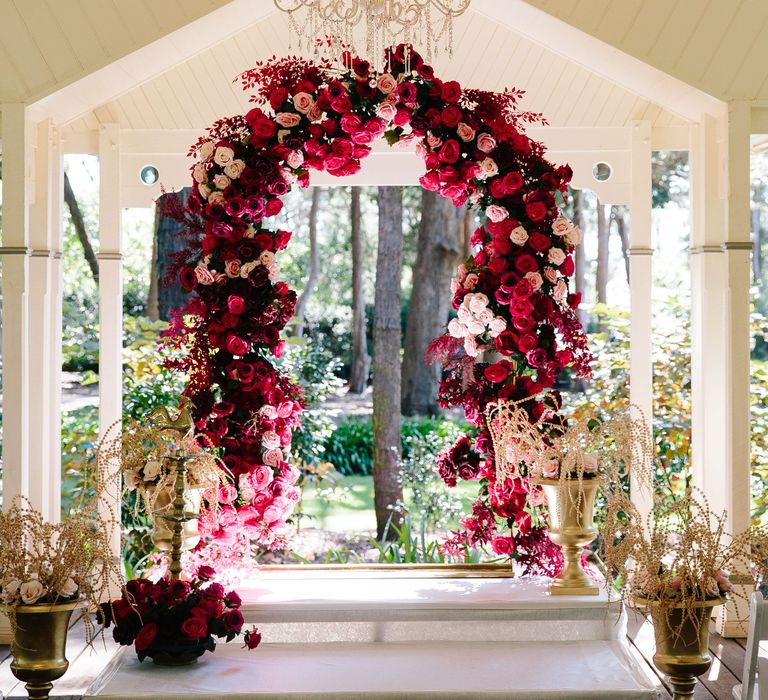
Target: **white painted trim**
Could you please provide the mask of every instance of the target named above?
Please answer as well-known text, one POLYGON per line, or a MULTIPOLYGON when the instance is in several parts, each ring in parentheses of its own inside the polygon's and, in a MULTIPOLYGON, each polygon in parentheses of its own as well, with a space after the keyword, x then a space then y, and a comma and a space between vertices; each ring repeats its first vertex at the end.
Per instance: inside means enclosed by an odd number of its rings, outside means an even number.
POLYGON ((521 0, 473 0, 473 10, 525 36, 531 40, 596 74, 678 115, 690 120, 698 120, 702 113, 718 114, 722 112, 722 101, 612 46, 521 0))
POLYGON ((50 116, 56 123, 63 124, 76 118, 96 107, 111 101, 140 85, 239 33, 249 26, 276 12, 273 2, 246 0, 229 0, 225 5, 136 50, 129 54, 54 91, 30 96, 29 101, 34 119, 50 116))

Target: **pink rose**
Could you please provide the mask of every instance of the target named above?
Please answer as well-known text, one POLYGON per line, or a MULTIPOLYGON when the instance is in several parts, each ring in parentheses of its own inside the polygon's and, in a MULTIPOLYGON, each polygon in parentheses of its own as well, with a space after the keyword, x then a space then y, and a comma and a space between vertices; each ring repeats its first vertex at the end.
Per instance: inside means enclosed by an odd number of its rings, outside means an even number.
POLYGON ((315 101, 311 95, 305 92, 297 92, 293 98, 293 105, 297 111, 303 114, 308 114, 314 105, 315 101))
POLYGON ((509 217, 509 213, 506 208, 496 205, 491 205, 486 208, 486 214, 489 220, 493 222, 498 222, 508 218, 509 217))
POLYGON ((538 272, 527 272, 524 278, 528 280, 533 290, 536 291, 540 289, 543 283, 543 280, 541 276, 538 272))
POLYGON ((250 480, 252 485, 256 491, 264 491, 273 480, 273 471, 268 467, 264 465, 258 465, 250 472, 250 480))
POLYGON ((543 478, 552 479, 558 478, 559 474, 559 462, 555 459, 551 459, 547 460, 543 460, 540 464, 540 470, 543 478))
POLYGON ((492 541, 493 548, 496 553, 503 556, 509 555, 515 552, 515 548, 514 539, 511 537, 495 536, 492 541))
POLYGON ((460 122, 457 127, 457 134, 462 141, 466 142, 473 141, 475 134, 475 130, 464 122, 460 122))
POLYGON ((215 280, 214 276, 208 268, 201 264, 199 264, 195 269, 195 275, 198 283, 202 285, 209 285, 213 284, 215 280))
POLYGON ((275 117, 275 121, 281 126, 285 128, 290 128, 296 126, 300 123, 301 117, 297 114, 284 112, 280 112, 275 117))
POLYGON ((479 164, 482 178, 491 177, 499 173, 498 167, 495 161, 492 158, 488 157, 482 160, 479 164))
POLYGON ((548 266, 544 268, 544 277, 549 283, 555 284, 558 278, 558 274, 557 270, 548 266))
POLYGON ((378 106, 376 110, 377 116, 384 120, 388 123, 392 121, 395 116, 397 111, 395 106, 389 103, 383 103, 378 106))
POLYGON ((262 445, 267 449, 274 449, 280 447, 280 438, 278 434, 274 431, 269 430, 265 432, 262 436, 262 445))
POLYGON ((228 277, 233 278, 239 277, 241 269, 239 261, 235 260, 229 260, 225 262, 225 272, 228 277))
POLYGON ((303 164, 304 160, 304 156, 301 150, 292 150, 288 155, 286 159, 287 165, 292 168, 299 168, 303 164))
POLYGON ((245 168, 245 162, 239 159, 236 159, 227 164, 224 168, 224 173, 232 179, 237 179, 241 175, 245 168))
POLYGON ((270 448, 265 451, 263 457, 264 464, 273 467, 277 467, 283 460, 283 454, 281 450, 276 448, 270 448))
POLYGON ((565 235, 573 227, 570 221, 564 217, 560 216, 553 222, 552 226, 552 230, 554 234, 561 237, 565 235))
POLYGON ((216 188, 220 190, 224 190, 231 184, 231 180, 226 175, 222 174, 216 174, 213 178, 213 182, 216 188))
POLYGON ((529 237, 527 232, 524 227, 518 226, 510 232, 510 240, 517 245, 521 246, 525 244, 529 237))
POLYGON ((581 231, 579 227, 574 227, 564 234, 564 240, 568 245, 575 246, 579 244, 581 240, 582 236, 581 231))
POLYGON ((218 493, 218 499, 220 503, 228 504, 233 502, 237 497, 237 489, 231 483, 227 483, 219 486, 218 493))
POLYGON ((495 149, 497 144, 495 139, 490 135, 486 133, 483 133, 478 136, 477 147, 479 150, 485 153, 489 153, 495 149))
POLYGON ((248 342, 241 338, 232 334, 227 335, 226 347, 227 351, 234 355, 242 356, 248 352, 250 346, 248 342))
POLYGON ((389 73, 385 73, 380 76, 377 81, 377 87, 383 94, 387 95, 393 92, 397 88, 397 83, 393 76, 389 73))

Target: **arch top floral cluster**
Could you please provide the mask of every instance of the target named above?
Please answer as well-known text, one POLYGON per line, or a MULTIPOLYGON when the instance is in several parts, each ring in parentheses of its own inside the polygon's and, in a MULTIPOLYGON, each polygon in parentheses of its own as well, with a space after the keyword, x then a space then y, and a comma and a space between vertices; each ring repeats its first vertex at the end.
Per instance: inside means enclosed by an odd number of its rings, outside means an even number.
MULTIPOLYGON (((383 136, 391 144, 413 144, 427 166, 420 184, 461 206, 470 203, 486 213, 488 223, 472 235, 473 256, 461 266, 452 284, 453 303, 459 314, 432 349, 447 365, 440 400, 447 405, 462 405, 469 419, 481 427, 483 406, 492 399, 532 396, 553 385, 563 367, 587 371, 589 359, 582 331, 572 311, 579 301, 567 292, 567 277, 573 273, 572 249, 580 234, 559 216, 556 197, 572 177, 569 167, 555 167, 544 158, 544 147, 523 134, 523 125, 540 117, 517 111, 518 91, 498 93, 464 89, 455 81, 441 81, 416 53, 401 46, 387 54, 387 72, 377 75, 365 61, 345 55, 342 67, 290 58, 268 60, 242 76, 243 88, 255 91, 256 106, 245 115, 221 120, 191 149, 197 160, 192 169, 194 191, 187 206, 200 226, 176 265, 183 287, 198 292, 170 332, 188 351, 181 367, 191 376, 187 392, 194 402, 197 427, 222 449, 224 461, 236 477, 238 489, 222 490, 222 508, 205 523, 214 539, 246 537, 272 547, 281 545, 286 519, 298 498, 297 470, 287 464, 292 430, 300 423, 301 393, 270 361, 284 349, 279 333, 291 317, 297 296, 279 278, 276 254, 287 245, 291 233, 274 229, 268 220, 283 207, 280 198, 294 185, 308 186, 310 169, 342 176, 356 173, 373 140, 383 136), (503 358, 491 364, 475 363, 481 351, 494 349, 503 358)), ((517 485, 484 484, 478 508, 500 517, 516 519, 522 507, 517 485)), ((459 470, 463 478, 490 478, 485 463, 492 459, 490 441, 483 432, 471 449, 488 457, 468 460, 479 468, 459 470)), ((489 541, 493 527, 472 530, 475 540, 489 541)))

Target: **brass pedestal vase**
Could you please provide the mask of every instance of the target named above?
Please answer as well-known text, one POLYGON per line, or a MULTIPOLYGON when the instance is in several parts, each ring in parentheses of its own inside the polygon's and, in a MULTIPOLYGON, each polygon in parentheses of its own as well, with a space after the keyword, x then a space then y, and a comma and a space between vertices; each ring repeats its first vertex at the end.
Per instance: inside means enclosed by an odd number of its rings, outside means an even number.
MULTIPOLYGON (((173 547, 173 529, 171 519, 173 515, 173 503, 176 496, 174 486, 168 486, 157 494, 153 502, 154 509, 151 515, 153 527, 151 538, 154 545, 161 551, 171 551, 173 547)), ((183 495, 184 499, 184 513, 185 519, 182 526, 182 551, 192 550, 199 542, 200 538, 197 519, 200 514, 202 490, 198 489, 186 489, 183 495)))
POLYGON ((536 483, 542 487, 548 505, 549 517, 548 535, 551 541, 560 546, 564 560, 564 568, 550 584, 549 591, 551 595, 597 595, 600 591, 595 582, 586 575, 581 566, 581 556, 584 546, 592 542, 597 534, 594 524, 594 505, 597 492, 601 482, 598 478, 579 480, 537 479, 536 483))
POLYGON ((68 627, 73 611, 82 606, 83 602, 77 602, 53 605, 48 604, 24 605, 15 607, 15 622, 14 637, 11 648, 14 657, 10 667, 14 676, 25 684, 30 700, 46 700, 53 687, 53 682, 63 676, 69 664, 65 654, 68 627))
POLYGON ((693 698, 697 677, 708 671, 712 660, 708 652, 709 632, 709 623, 713 608, 723 603, 724 599, 717 599, 698 601, 686 605, 682 603, 662 606, 654 601, 645 601, 641 599, 636 601, 636 605, 650 610, 656 643, 656 652, 653 657, 653 662, 657 669, 668 676, 674 692, 673 696, 674 700, 687 700, 693 698))

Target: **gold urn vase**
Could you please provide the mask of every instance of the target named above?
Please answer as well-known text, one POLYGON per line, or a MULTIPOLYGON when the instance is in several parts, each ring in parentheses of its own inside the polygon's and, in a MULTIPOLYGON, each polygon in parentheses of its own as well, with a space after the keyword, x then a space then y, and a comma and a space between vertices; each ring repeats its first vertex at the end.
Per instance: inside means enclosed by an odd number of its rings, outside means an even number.
POLYGON ((668 676, 674 691, 673 699, 678 700, 693 699, 697 677, 708 671, 712 660, 708 651, 709 633, 709 622, 713 608, 724 603, 723 599, 695 601, 686 605, 682 603, 662 605, 655 601, 636 599, 636 605, 650 610, 656 644, 656 652, 653 657, 653 662, 657 669, 668 676))
MULTIPOLYGON (((160 490, 154 500, 151 516, 153 527, 151 538, 154 545, 161 551, 168 551, 172 550, 173 526, 172 521, 163 516, 173 516, 174 486, 169 486, 160 490)), ((193 549, 198 543, 200 539, 197 519, 200 513, 202 494, 202 489, 187 489, 184 493, 184 507, 186 519, 183 523, 182 536, 182 551, 193 549)), ((155 487, 149 487, 150 495, 155 487)))
POLYGON ((69 665, 65 655, 67 633, 72 612, 84 604, 80 601, 53 605, 48 604, 22 605, 15 607, 14 637, 10 648, 14 658, 10 665, 13 675, 25 684, 30 700, 46 700, 53 687, 53 682, 63 676, 69 665))
POLYGON ((551 581, 549 592, 553 595, 597 595, 600 588, 586 575, 581 566, 581 556, 584 546, 592 542, 596 535, 596 529, 593 523, 595 498, 601 481, 597 478, 578 480, 539 479, 534 482, 541 486, 546 499, 549 513, 549 522, 548 535, 551 541, 560 546, 564 560, 564 566, 558 576, 551 581))

